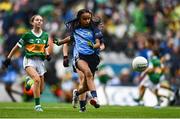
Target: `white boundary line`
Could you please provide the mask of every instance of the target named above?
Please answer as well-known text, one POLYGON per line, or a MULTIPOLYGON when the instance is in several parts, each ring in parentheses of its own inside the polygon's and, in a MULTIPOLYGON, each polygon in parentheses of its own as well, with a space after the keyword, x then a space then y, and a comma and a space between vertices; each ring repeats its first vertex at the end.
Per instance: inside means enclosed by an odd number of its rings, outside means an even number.
MULTIPOLYGON (((22 107, 18 106, 20 107, 16 106, 7 106, 3 107, 4 106, 0 107, 0 109, 32 109, 33 106, 28 106, 24 107, 20 106, 22 107)), ((63 109, 71 108, 68 106, 43 106, 44 109, 62 109, 65 108, 63 109)), ((166 109, 171 110, 177 109, 175 110, 180 110, 180 107, 170 107, 166 109)), ((164 109, 164 107, 163 107, 159 109, 164 109)), ((152 106, 152 108, 153 108, 153 107, 152 106)), ((73 109, 73 108, 72 107, 72 109, 73 109)))
MULTIPOLYGON (((10 107, 0 107, 0 109, 32 109, 33 106, 24 107, 20 107, 14 106, 15 107, 12 106, 10 107)), ((70 107, 64 107, 66 106, 60 107, 62 106, 49 107, 45 107, 45 106, 42 108, 47 109, 61 109, 68 108, 70 107)), ((73 108, 72 107, 72 109, 73 109, 73 108)))

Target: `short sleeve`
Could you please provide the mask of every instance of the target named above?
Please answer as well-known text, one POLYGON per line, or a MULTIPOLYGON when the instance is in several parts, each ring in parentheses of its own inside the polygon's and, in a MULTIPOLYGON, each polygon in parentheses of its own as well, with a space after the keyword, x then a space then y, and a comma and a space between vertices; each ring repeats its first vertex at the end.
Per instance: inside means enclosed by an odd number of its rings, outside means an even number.
POLYGON ((150 61, 148 68, 152 68, 151 69, 154 67, 152 63, 150 61))
POLYGON ((74 37, 73 32, 70 36, 71 42, 73 42, 74 41, 74 37))
POLYGON ((46 39, 45 48, 49 47, 48 40, 49 40, 49 36, 46 32, 46 39))
POLYGON ((26 36, 25 33, 17 43, 17 44, 21 49, 24 45, 25 47, 25 38, 26 36))
POLYGON ((98 29, 96 29, 95 32, 95 38, 100 39, 100 40, 103 39, 103 35, 101 31, 98 29))

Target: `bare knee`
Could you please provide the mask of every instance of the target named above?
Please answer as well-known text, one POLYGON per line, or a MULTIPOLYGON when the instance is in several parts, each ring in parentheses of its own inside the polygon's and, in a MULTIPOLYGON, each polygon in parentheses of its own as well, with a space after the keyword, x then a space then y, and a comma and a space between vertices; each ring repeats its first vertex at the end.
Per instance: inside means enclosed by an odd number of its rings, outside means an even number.
POLYGON ((83 82, 83 81, 85 78, 85 77, 82 73, 80 76, 79 74, 80 81, 83 82))
POLYGON ((93 77, 93 74, 89 71, 85 71, 85 75, 87 80, 90 79, 94 78, 93 77))
POLYGON ((35 86, 36 85, 40 85, 40 83, 41 81, 39 76, 33 75, 32 78, 34 81, 35 86))

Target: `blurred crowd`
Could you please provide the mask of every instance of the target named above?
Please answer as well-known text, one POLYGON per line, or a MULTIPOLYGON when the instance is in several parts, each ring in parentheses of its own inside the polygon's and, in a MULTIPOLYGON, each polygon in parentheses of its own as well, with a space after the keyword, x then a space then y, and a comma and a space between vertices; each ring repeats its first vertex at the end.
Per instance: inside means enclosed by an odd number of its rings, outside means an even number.
MULTIPOLYGON (((118 54, 123 53, 125 58, 131 59, 138 55, 144 56, 148 59, 150 56, 150 51, 155 48, 159 51, 162 61, 167 69, 166 78, 174 89, 180 86, 180 0, 0 0, 0 62, 4 59, 7 54, 17 42, 20 38, 22 34, 31 29, 29 21, 30 17, 35 14, 41 14, 44 18, 44 28, 50 35, 55 34, 61 39, 67 35, 66 28, 64 24, 76 17, 77 11, 82 8, 88 8, 97 16, 101 18, 103 23, 103 30, 106 47, 105 51, 102 52, 108 55, 112 53, 118 54), (149 46, 153 41, 153 48, 149 46)), ((51 89, 54 94, 62 100, 69 102, 71 101, 72 89, 78 85, 78 75, 72 72, 71 68, 65 69, 62 64, 62 47, 58 47, 50 42, 50 51, 52 55, 52 59, 47 65, 46 83, 51 86, 51 89)), ((105 75, 98 75, 100 80, 99 82, 106 85, 138 85, 139 83, 136 73, 132 72, 131 68, 123 68, 117 75, 112 71, 111 67, 107 66, 105 61, 104 63, 102 58, 103 65, 107 71, 102 70, 105 75)), ((8 72, 4 73, 0 72, 1 77, 0 81, 8 82, 9 80, 13 82, 25 76, 22 65, 22 60, 23 54, 17 52, 14 58, 12 66, 8 70, 8 72)), ((98 74, 103 74, 99 70, 98 74)))

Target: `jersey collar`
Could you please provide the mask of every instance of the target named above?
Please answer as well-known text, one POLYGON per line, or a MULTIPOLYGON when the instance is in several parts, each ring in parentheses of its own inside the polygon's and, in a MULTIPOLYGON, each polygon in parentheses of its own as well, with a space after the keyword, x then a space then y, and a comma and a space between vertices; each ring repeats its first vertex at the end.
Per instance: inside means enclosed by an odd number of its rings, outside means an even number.
POLYGON ((36 37, 40 37, 42 34, 42 29, 39 34, 35 33, 32 29, 31 31, 36 37))

